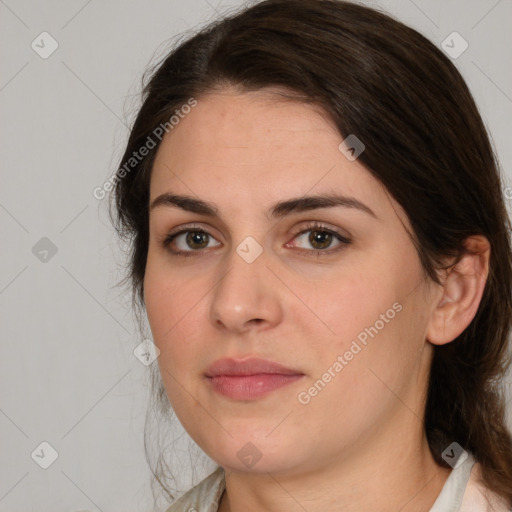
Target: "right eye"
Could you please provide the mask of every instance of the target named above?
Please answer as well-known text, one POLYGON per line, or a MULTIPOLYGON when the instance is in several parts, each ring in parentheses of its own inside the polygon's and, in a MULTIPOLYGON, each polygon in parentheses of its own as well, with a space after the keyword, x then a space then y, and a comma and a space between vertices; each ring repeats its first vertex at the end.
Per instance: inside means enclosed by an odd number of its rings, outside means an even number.
POLYGON ((210 234, 202 230, 184 230, 168 235, 163 242, 163 246, 169 249, 172 254, 188 256, 191 254, 182 254, 185 253, 189 253, 198 252, 202 249, 220 246, 221 244, 214 239, 210 234))

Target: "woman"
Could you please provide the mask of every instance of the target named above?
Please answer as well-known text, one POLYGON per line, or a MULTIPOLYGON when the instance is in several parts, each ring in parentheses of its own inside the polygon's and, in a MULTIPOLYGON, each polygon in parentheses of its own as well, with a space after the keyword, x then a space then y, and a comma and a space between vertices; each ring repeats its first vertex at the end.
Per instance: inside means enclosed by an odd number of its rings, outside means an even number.
POLYGON ((432 511, 507 511, 512 507, 512 441, 504 419, 505 404, 500 387, 507 365, 507 342, 511 313, 511 249, 500 175, 482 120, 461 75, 445 55, 416 31, 375 10, 341 0, 267 0, 207 27, 171 52, 152 75, 126 149, 114 189, 119 233, 132 237, 130 276, 138 302, 145 308, 156 347, 162 386, 159 391, 192 438, 219 468, 176 502, 168 511, 432 511))

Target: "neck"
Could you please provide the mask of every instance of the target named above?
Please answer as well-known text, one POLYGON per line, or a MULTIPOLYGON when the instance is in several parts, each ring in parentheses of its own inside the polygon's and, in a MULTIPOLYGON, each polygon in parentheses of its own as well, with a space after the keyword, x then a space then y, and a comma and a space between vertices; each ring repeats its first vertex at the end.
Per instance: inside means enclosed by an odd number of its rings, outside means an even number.
POLYGON ((387 447, 385 452, 377 451, 373 444, 366 443, 364 449, 342 458, 341 462, 313 470, 306 473, 275 473, 253 474, 226 471, 226 490, 220 502, 219 512, 295 512, 301 508, 310 512, 378 510, 382 512, 429 512, 451 471, 437 465, 432 456, 425 435, 420 431, 420 443, 412 444, 406 440, 403 432, 395 432, 395 439, 387 447), (421 446, 414 451, 407 446, 421 446))

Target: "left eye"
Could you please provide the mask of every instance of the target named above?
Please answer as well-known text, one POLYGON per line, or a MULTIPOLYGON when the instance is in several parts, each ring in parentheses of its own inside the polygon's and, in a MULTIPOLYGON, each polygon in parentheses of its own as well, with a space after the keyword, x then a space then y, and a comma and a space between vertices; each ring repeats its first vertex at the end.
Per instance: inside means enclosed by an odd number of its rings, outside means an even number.
POLYGON ((315 228, 317 229, 309 229, 298 234, 294 239, 299 241, 299 245, 305 243, 310 244, 310 248, 317 250, 331 249, 340 245, 349 243, 349 240, 329 230, 315 228), (334 246, 333 242, 337 242, 334 246))

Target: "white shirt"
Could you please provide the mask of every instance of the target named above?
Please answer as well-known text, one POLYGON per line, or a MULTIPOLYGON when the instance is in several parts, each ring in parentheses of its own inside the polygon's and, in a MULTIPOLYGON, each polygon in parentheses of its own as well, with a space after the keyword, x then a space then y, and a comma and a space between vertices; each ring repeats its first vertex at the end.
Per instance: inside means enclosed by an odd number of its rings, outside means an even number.
MULTIPOLYGON (((429 512, 512 512, 512 511, 500 497, 486 488, 479 480, 480 474, 480 464, 476 462, 472 455, 468 454, 467 459, 452 470, 435 502, 429 512)), ((166 512, 218 512, 220 499, 225 489, 225 480, 224 471, 220 466, 219 468, 175 502, 166 512)))

